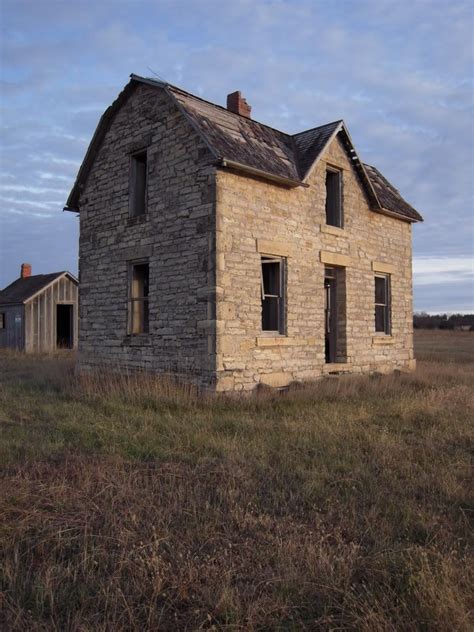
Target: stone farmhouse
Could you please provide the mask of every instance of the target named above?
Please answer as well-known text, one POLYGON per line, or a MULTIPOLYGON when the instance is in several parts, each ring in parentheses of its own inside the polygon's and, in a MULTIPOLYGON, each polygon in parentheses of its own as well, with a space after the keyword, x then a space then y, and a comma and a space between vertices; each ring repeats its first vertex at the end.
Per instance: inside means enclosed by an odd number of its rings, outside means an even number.
POLYGON ((423 220, 376 168, 361 162, 342 119, 291 136, 251 119, 251 108, 238 91, 228 95, 226 109, 161 81, 131 75, 131 80, 101 118, 64 209, 80 213, 80 290, 79 371, 87 372, 106 367, 166 373, 216 391, 249 391, 261 383, 281 388, 295 381, 312 380, 328 374, 385 372, 413 369, 412 310, 412 223, 423 220))

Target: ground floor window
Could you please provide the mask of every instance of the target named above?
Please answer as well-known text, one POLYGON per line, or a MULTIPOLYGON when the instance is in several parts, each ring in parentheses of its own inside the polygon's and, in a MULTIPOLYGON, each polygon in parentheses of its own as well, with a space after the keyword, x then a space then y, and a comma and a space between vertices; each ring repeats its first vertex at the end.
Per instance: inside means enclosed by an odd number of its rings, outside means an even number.
POLYGON ((5 320, 5 313, 1 313, 0 311, 0 329, 5 329, 6 325, 5 320))
POLYGON ((146 262, 138 262, 130 265, 129 274, 129 301, 128 312, 129 316, 128 327, 128 333, 132 335, 147 333, 149 332, 149 264, 146 262))
POLYGON ((325 363, 343 363, 347 361, 347 329, 346 322, 347 318, 346 309, 346 272, 344 268, 332 266, 326 266, 324 278, 324 297, 325 331, 325 363))
POLYGON ((390 335, 391 331, 391 298, 390 275, 386 274, 377 274, 375 277, 375 332, 390 335))
POLYGON ((261 284, 262 306, 262 330, 274 332, 280 334, 285 334, 285 257, 261 256, 261 284))

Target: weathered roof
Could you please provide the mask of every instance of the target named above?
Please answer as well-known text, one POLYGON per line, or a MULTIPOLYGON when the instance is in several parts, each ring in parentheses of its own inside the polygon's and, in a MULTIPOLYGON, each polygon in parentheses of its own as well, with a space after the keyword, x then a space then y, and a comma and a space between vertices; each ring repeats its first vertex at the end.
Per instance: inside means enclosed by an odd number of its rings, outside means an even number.
POLYGON ((69 276, 74 283, 78 281, 68 272, 62 271, 48 274, 34 275, 23 278, 19 278, 0 291, 0 305, 5 304, 14 304, 23 303, 46 287, 58 278, 65 274, 69 276))
POLYGON ((206 138, 208 143, 214 151, 216 158, 224 159, 264 171, 269 174, 292 180, 297 184, 301 180, 295 160, 293 143, 290 136, 251 119, 236 114, 224 108, 208 102, 173 86, 169 86, 169 91, 185 110, 187 115, 206 138))
POLYGON ((309 175, 333 138, 339 134, 362 184, 372 209, 378 212, 387 212, 407 221, 421 221, 421 217, 378 172, 368 170, 358 157, 344 123, 341 119, 291 136, 264 124, 232 112, 221 106, 209 102, 172 85, 153 79, 144 78, 132 74, 130 82, 115 101, 106 111, 100 121, 80 169, 76 181, 68 199, 66 210, 77 210, 81 191, 103 138, 116 112, 137 84, 142 83, 165 90, 205 143, 215 158, 218 166, 239 169, 254 175, 268 178, 290 187, 306 186, 309 175), (390 204, 385 208, 384 203, 390 204))
POLYGON ((376 194, 383 208, 394 213, 401 214, 414 221, 423 221, 422 216, 410 205, 404 200, 396 188, 382 175, 378 169, 365 163, 364 166, 374 187, 376 194))

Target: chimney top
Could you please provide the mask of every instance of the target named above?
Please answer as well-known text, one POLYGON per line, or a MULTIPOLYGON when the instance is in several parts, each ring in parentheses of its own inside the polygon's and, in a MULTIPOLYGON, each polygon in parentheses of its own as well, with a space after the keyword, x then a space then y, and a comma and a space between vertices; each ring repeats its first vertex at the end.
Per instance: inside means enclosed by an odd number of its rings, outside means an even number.
POLYGON ((21 278, 25 278, 30 277, 32 272, 32 268, 31 264, 27 263, 22 263, 21 268, 21 278))
POLYGON ((232 93, 227 95, 227 109, 232 112, 246 117, 251 119, 251 106, 247 102, 245 98, 241 96, 241 91, 236 91, 232 93))

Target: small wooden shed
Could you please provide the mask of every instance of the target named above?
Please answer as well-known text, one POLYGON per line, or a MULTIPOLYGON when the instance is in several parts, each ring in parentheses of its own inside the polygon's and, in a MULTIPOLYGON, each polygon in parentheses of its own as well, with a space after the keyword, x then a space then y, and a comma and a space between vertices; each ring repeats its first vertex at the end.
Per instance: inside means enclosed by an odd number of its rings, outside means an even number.
POLYGON ((78 280, 70 273, 66 271, 32 276, 30 264, 22 264, 20 277, 0 292, 0 348, 10 348, 27 352, 49 352, 58 349, 73 349, 77 347, 78 322, 78 280))

